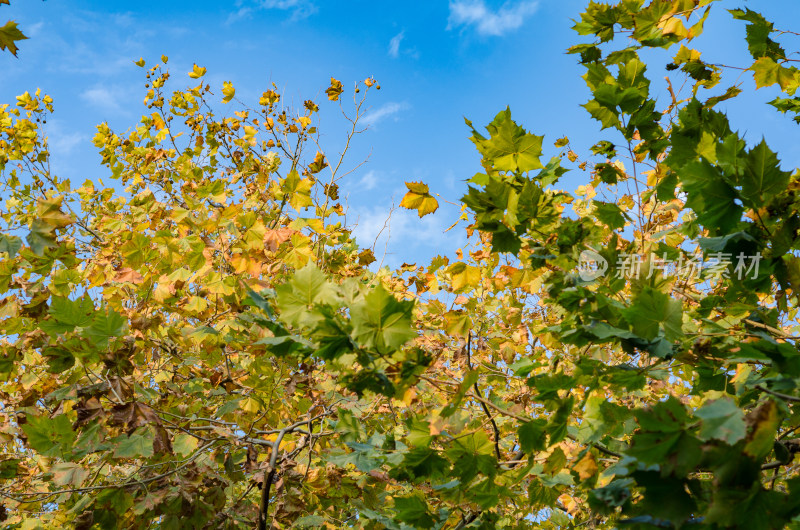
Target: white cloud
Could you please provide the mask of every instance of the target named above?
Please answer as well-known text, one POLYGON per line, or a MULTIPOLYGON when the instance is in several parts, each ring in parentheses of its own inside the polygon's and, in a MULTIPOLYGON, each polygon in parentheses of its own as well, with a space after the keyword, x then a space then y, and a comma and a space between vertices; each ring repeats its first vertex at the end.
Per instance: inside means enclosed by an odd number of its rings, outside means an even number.
POLYGON ((407 102, 389 102, 374 110, 370 111, 364 115, 361 119, 362 122, 368 125, 375 125, 386 118, 393 116, 402 111, 411 107, 407 102))
POLYGON ((397 58, 399 54, 401 41, 403 40, 404 36, 404 31, 402 31, 396 35, 390 40, 389 49, 388 53, 392 57, 397 58))
POLYGON ((494 11, 487 7, 484 0, 450 0, 449 6, 450 12, 448 23, 448 29, 460 26, 473 26, 479 35, 490 36, 501 36, 522 26, 526 18, 535 13, 538 7, 538 0, 524 0, 516 3, 506 2, 498 10, 494 11))
POLYGON ((373 170, 369 170, 360 180, 357 187, 361 190, 368 191, 373 189, 377 186, 378 180, 376 173, 373 170))
POLYGON ((262 0, 250 1, 238 0, 235 4, 238 9, 233 13, 230 14, 227 20, 228 24, 244 18, 249 18, 255 11, 275 9, 283 11, 291 11, 291 20, 294 21, 306 18, 314 14, 318 11, 318 7, 310 0, 262 0))
POLYGON ((83 141, 88 140, 83 134, 77 133, 69 133, 67 134, 49 135, 48 144, 52 153, 60 155, 68 155, 83 141))
POLYGON ((436 253, 453 250, 465 244, 464 231, 444 233, 450 224, 446 214, 437 213, 420 219, 416 212, 396 207, 393 212, 389 207, 375 206, 371 208, 354 208, 348 216, 348 221, 354 215, 356 222, 353 234, 361 248, 372 248, 378 261, 377 266, 382 259, 385 266, 398 267, 404 262, 416 262, 429 258, 432 250, 436 253))
POLYGON ((72 154, 77 146, 82 142, 86 142, 90 145, 88 136, 71 129, 60 120, 50 119, 46 126, 46 130, 48 149, 53 155, 66 156, 72 154))
POLYGON ((40 22, 24 26, 24 34, 29 38, 38 37, 41 33, 42 28, 45 26, 45 22, 40 22))
POLYGON ((98 110, 108 112, 119 114, 125 114, 132 103, 130 89, 117 86, 97 85, 84 91, 80 96, 84 101, 98 110))

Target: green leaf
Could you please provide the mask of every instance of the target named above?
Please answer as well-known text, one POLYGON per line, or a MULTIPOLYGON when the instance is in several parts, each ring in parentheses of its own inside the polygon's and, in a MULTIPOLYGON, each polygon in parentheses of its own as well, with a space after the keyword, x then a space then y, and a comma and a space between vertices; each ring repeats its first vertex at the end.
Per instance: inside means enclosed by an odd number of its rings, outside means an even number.
POLYGON ((355 303, 350 307, 351 317, 353 328, 353 339, 364 347, 369 348, 374 348, 381 354, 393 353, 409 340, 417 335, 412 327, 411 314, 414 305, 413 301, 399 301, 380 284, 367 294, 362 300, 355 303))
POLYGON ((183 433, 178 433, 175 437, 172 443, 173 450, 180 455, 187 456, 194 452, 198 445, 198 441, 196 437, 183 433))
POLYGON ((4 234, 0 234, 0 253, 6 253, 9 259, 13 259, 16 255, 18 251, 22 248, 22 242, 21 238, 4 234))
POLYGON ((408 497, 394 497, 395 509, 397 513, 396 518, 400 521, 414 526, 418 528, 432 528, 435 522, 428 510, 427 503, 416 494, 408 497))
POLYGON ((627 216, 615 203, 607 203, 596 200, 592 202, 595 206, 595 213, 598 219, 599 220, 613 230, 624 227, 627 216))
POLYGON ((493 164, 495 169, 501 171, 524 172, 544 167, 539 158, 542 153, 542 146, 543 136, 538 136, 528 133, 511 119, 511 112, 508 108, 499 113, 487 127, 490 134, 490 139, 486 139, 473 129, 473 141, 486 159, 493 164))
POLYGON ((618 115, 613 111, 604 106, 599 101, 592 99, 582 106, 589 112, 591 116, 602 124, 602 129, 613 127, 620 127, 620 121, 618 115))
POLYGON ((71 423, 67 416, 62 414, 53 418, 45 416, 27 416, 27 422, 21 427, 28 439, 28 445, 35 450, 45 456, 61 456, 70 451, 75 440, 75 434, 72 430, 71 423))
POLYGON ((155 437, 153 429, 146 427, 138 429, 129 436, 123 435, 115 439, 117 443, 114 449, 114 458, 132 458, 149 457, 154 454, 154 449, 153 444, 155 437))
POLYGON ((307 515, 302 517, 301 517, 294 522, 293 526, 301 528, 324 528, 325 519, 323 517, 316 515, 307 515))
POLYGON ((428 422, 412 416, 407 422, 408 432, 407 440, 412 446, 419 447, 427 447, 430 443, 433 437, 430 433, 430 426, 428 422))
POLYGON ((464 483, 468 483, 479 473, 486 475, 491 475, 495 473, 496 460, 494 453, 494 444, 483 431, 477 431, 469 435, 454 439, 451 446, 447 451, 447 455, 453 462, 452 474, 458 477, 464 483))
POLYGON ((724 398, 705 403, 694 415, 703 420, 701 426, 699 434, 700 439, 705 440, 715 439, 723 441, 732 446, 745 437, 746 429, 743 411, 729 398, 724 398))
POLYGON ((429 477, 433 478, 443 476, 449 467, 449 462, 438 454, 436 451, 425 447, 419 447, 409 451, 405 454, 402 462, 402 466, 410 471, 413 477, 429 477))
POLYGON ((646 431, 661 432, 677 432, 681 431, 690 419, 683 404, 679 400, 671 396, 667 400, 658 403, 650 408, 636 411, 635 415, 642 429, 646 431))
POLYGON ((106 309, 106 311, 99 311, 95 313, 91 325, 83 330, 83 334, 88 337, 96 344, 101 347, 106 347, 112 337, 118 337, 123 335, 126 329, 127 321, 122 315, 111 309, 106 309))
POLYGON ((26 239, 34 254, 39 255, 43 255, 46 249, 56 247, 55 228, 41 219, 35 219, 30 226, 30 231, 26 239))
POLYGON ((625 315, 628 321, 632 323, 634 333, 647 340, 653 340, 663 331, 665 339, 671 341, 682 337, 682 310, 681 301, 672 299, 669 295, 646 285, 635 298, 632 306, 625 310, 625 315))
POLYGON ((716 168, 704 160, 691 162, 681 169, 680 176, 684 190, 689 195, 685 206, 695 211, 698 221, 704 226, 716 232, 726 233, 733 229, 741 219, 743 208, 735 202, 738 197, 736 190, 726 182, 724 177, 717 168, 716 168))
POLYGON ((529 454, 535 451, 542 451, 547 448, 545 427, 546 425, 544 421, 534 420, 525 423, 521 423, 517 431, 518 433, 520 449, 529 454))
POLYGON ((46 330, 62 333, 67 331, 71 331, 76 327, 85 327, 90 325, 93 321, 93 317, 95 312, 94 303, 87 293, 84 296, 77 300, 73 301, 65 297, 52 297, 50 306, 48 312, 53 318, 55 322, 46 325, 46 330))
POLYGON ((745 7, 745 10, 739 9, 728 10, 735 19, 749 22, 746 29, 746 40, 748 44, 748 50, 754 59, 767 56, 777 60, 786 58, 786 54, 779 44, 771 39, 769 37, 773 30, 773 24, 767 21, 761 14, 751 10, 745 7))
POLYGON ((741 191, 742 199, 748 202, 751 207, 758 208, 763 207, 769 200, 785 190, 791 174, 780 169, 780 163, 775 153, 769 149, 764 138, 762 141, 747 154, 744 171, 741 180, 741 191))
POLYGON ((312 263, 308 263, 306 266, 296 272, 290 281, 276 288, 276 299, 277 305, 281 312, 281 318, 292 326, 302 325, 313 326, 321 317, 308 313, 315 304, 325 304, 334 305, 338 300, 337 293, 334 287, 328 281, 326 275, 322 272, 312 263))

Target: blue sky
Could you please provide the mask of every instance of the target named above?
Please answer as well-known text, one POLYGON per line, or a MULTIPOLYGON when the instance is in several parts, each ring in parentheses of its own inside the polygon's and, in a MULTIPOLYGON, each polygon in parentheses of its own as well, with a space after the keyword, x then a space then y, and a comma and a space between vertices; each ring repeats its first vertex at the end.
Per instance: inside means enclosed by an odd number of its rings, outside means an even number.
MULTIPOLYGON (((227 79, 235 83, 238 98, 253 101, 274 81, 288 99, 300 102, 308 98, 322 100, 331 75, 348 85, 372 75, 383 87, 369 98, 372 128, 359 137, 350 161, 355 165, 368 155, 370 160, 342 183, 351 209, 347 219, 358 219, 360 243, 369 245, 404 192, 403 181, 422 180, 446 200, 455 201, 467 190, 465 180, 481 169, 464 120, 465 115, 480 127, 509 104, 515 119, 536 134, 545 134, 545 157, 558 154, 551 142, 567 134, 581 156, 601 137, 599 125, 579 106, 589 98, 576 57, 563 53, 571 45, 582 41, 570 28, 587 2, 583 0, 461 0, 417 2, 278 0, 124 2, 61 0, 12 0, 12 6, 0 6, 0 20, 14 19, 31 39, 22 42, 18 60, 7 53, 0 54, 0 102, 13 103, 15 95, 40 88, 55 98, 56 114, 48 123, 54 170, 76 182, 107 176, 91 143, 95 125, 106 120, 118 132, 133 126, 143 111, 144 76, 132 62, 142 56, 151 64, 168 54, 173 86, 188 86, 190 80, 181 76, 197 63, 208 68, 207 81, 219 88, 227 79)), ((748 66, 743 23, 734 21, 723 9, 745 6, 760 11, 780 28, 800 30, 800 2, 789 0, 723 1, 716 4, 705 33, 697 42, 707 61, 748 66)), ((438 253, 450 252, 464 243, 462 230, 442 233, 458 216, 458 208, 442 202, 440 211, 419 221, 413 212, 394 211, 386 264, 425 260, 438 253)), ((766 88, 727 107, 733 124, 753 143, 763 136, 782 157, 786 170, 800 165, 800 127, 763 104, 777 93, 766 88)), ((321 129, 334 152, 345 131, 335 107, 323 105, 321 129)), ((656 92, 662 90, 668 54, 655 55, 651 74, 656 92)), ((566 174, 562 186, 571 190, 588 178, 577 171, 566 174)), ((800 38, 787 36, 782 41, 788 49, 800 49, 800 38)), ((382 239, 375 249, 380 258, 385 245, 382 239)))

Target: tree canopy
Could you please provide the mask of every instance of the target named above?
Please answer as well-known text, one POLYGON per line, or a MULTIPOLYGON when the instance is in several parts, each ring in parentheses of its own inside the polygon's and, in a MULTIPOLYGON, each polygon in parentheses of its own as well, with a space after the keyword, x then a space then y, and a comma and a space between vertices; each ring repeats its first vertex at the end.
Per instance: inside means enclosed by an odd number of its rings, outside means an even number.
MULTIPOLYGON (((601 128, 589 153, 577 153, 567 137, 546 140, 519 125, 506 108, 484 127, 465 122, 482 163, 466 184, 461 218, 451 228, 468 232, 470 248, 447 249, 428 264, 376 268, 373 252, 354 239, 339 189, 348 166, 347 149, 335 157, 323 149, 318 114, 343 111, 351 126, 342 143, 348 146, 361 129, 365 99, 381 86, 369 77, 351 89, 332 77, 324 100, 288 107, 274 84, 256 101, 241 101, 232 83, 210 87, 204 66, 171 77, 166 56, 154 65, 139 60, 145 79, 145 114, 125 133, 100 124, 94 139, 109 179, 74 183, 51 172, 49 146, 42 127, 55 103, 40 91, 0 106, 0 220, 0 397, 0 519, 7 528, 362 528, 366 529, 567 528, 800 528, 800 436, 800 355, 796 325, 800 276, 800 170, 785 168, 765 141, 747 143, 722 109, 752 85, 782 91, 769 105, 800 122, 800 74, 779 38, 797 36, 748 8, 725 10, 714 0, 623 0, 615 4, 589 3, 573 26, 582 41, 567 50, 582 66, 591 98, 584 106, 601 128), (707 62, 693 44, 709 16, 738 19, 753 63, 729 66, 707 62), (586 175, 574 192, 558 187, 567 170, 586 175), (652 85, 665 76, 665 100, 652 85)), ((409 182, 401 206, 427 216, 438 210, 434 183, 409 182)))

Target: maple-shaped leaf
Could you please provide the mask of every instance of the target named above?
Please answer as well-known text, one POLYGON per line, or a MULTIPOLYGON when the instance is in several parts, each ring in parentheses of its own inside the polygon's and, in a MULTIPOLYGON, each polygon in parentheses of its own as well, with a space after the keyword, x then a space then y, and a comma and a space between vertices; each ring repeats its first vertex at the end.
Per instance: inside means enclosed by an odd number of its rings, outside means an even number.
POLYGON ((114 440, 116 443, 113 456, 116 458, 128 458, 149 457, 154 454, 154 447, 155 433, 153 428, 144 427, 129 435, 122 435, 114 440))
POLYGON ((314 160, 308 167, 309 173, 314 174, 319 173, 323 169, 328 166, 328 163, 326 162, 324 154, 318 151, 315 156, 314 160))
POLYGON ((337 291, 328 281, 326 275, 311 262, 304 267, 296 272, 293 278, 288 282, 276 288, 276 301, 283 320, 294 326, 303 324, 312 326, 320 319, 317 314, 310 311, 311 306, 318 304, 335 304, 337 300, 337 291))
POLYGON ((409 471, 415 478, 443 476, 449 467, 449 462, 444 458, 439 455, 437 451, 423 447, 419 447, 406 452, 401 465, 409 471))
POLYGON ((672 299, 666 294, 650 287, 645 287, 636 297, 632 306, 627 309, 625 315, 632 324, 634 333, 647 340, 655 339, 659 335, 659 331, 663 330, 665 338, 670 341, 682 337, 682 306, 680 301, 672 299))
POLYGON ((598 471, 598 465, 592 452, 588 452, 573 466, 572 470, 578 474, 581 481, 585 480, 596 475, 598 471))
POLYGON ((471 266, 461 262, 457 262, 449 267, 448 271, 451 275, 451 287, 454 292, 463 292, 471 290, 479 286, 481 279, 481 270, 477 267, 471 266))
POLYGON ((30 447, 45 456, 60 456, 71 449, 75 438, 75 434, 72 429, 70 420, 64 414, 51 418, 45 415, 39 416, 28 416, 26 424, 22 425, 22 429, 27 437, 27 442, 30 447))
POLYGON ((405 184, 409 191, 405 195, 400 203, 400 206, 411 210, 417 210, 420 218, 428 214, 435 212, 438 208, 438 201, 429 193, 429 189, 426 184, 419 182, 406 182, 405 184))
POLYGON ((331 78, 331 83, 329 88, 325 91, 327 95, 329 100, 333 101, 337 101, 343 90, 341 82, 332 77, 331 78))
POLYGON ((223 103, 227 103, 231 101, 235 94, 235 89, 232 83, 228 81, 223 83, 223 90, 222 88, 223 96, 223 103))
POLYGON ((58 462, 49 470, 53 475, 53 483, 59 486, 68 486, 66 485, 80 486, 88 475, 88 471, 80 465, 69 462, 58 462))
POLYGON ((16 41, 28 39, 17 27, 17 23, 13 21, 9 21, 2 27, 0 27, 0 50, 8 50, 16 57, 18 49, 16 45, 16 41))
POLYGON ((731 398, 722 398, 706 403, 695 412, 695 416, 699 417, 702 421, 699 437, 703 440, 717 439, 733 445, 746 436, 746 427, 743 412, 731 398))
POLYGON ((0 253, 7 253, 10 260, 15 257, 17 253, 22 247, 22 240, 18 237, 4 234, 0 234, 0 253))
POLYGON ((37 217, 45 222, 49 225, 55 228, 63 228, 73 223, 72 217, 62 212, 61 207, 64 198, 60 196, 47 199, 40 200, 37 205, 37 217))
POLYGON ((102 347, 106 347, 111 338, 121 336, 124 332, 126 327, 127 321, 122 315, 113 310, 109 309, 105 311, 100 311, 94 314, 93 320, 91 325, 83 330, 83 334, 89 338, 96 344, 102 347))
POLYGON ((777 42, 769 38, 774 29, 773 24, 765 19, 762 15, 747 8, 743 9, 738 9, 729 10, 735 19, 749 22, 746 29, 746 40, 748 45, 748 49, 754 59, 762 57, 770 57, 777 60, 786 58, 786 53, 777 42))
POLYGON ((411 314, 414 304, 410 301, 398 301, 393 294, 385 289, 382 285, 378 285, 362 299, 354 303, 350 308, 353 331, 353 338, 364 347, 373 348, 383 354, 392 353, 416 335, 412 327, 411 314))
MULTIPOLYGON (((76 327, 84 327, 89 326, 92 322, 94 311, 94 303, 87 294, 75 301, 70 300, 64 297, 52 297, 50 306, 48 311, 55 321, 47 327, 55 332, 62 333, 66 331, 71 331, 76 327)), ((42 321, 43 324, 51 321, 42 321)))
POLYGON ((398 520, 418 528, 433 528, 435 521, 429 512, 426 502, 416 494, 409 497, 395 497, 394 502, 398 520))
POLYGON ((487 160, 493 164, 496 170, 518 172, 525 172, 535 169, 544 168, 539 158, 542 153, 542 146, 543 136, 532 135, 512 120, 510 108, 506 109, 498 114, 495 119, 486 127, 490 134, 490 139, 484 138, 473 129, 473 141, 487 160))
POLYGON ((194 64, 193 67, 192 71, 188 73, 189 77, 195 79, 199 78, 205 75, 206 71, 206 67, 200 67, 196 64, 194 64))
POLYGON ((302 208, 311 206, 313 203, 310 195, 313 182, 312 178, 301 178, 296 170, 292 170, 283 181, 282 188, 283 193, 290 195, 288 202, 291 206, 297 210, 302 208))
POLYGON ((755 206, 768 203, 774 197, 786 189, 791 173, 780 170, 780 162, 775 154, 767 145, 763 138, 762 141, 749 152, 745 160, 744 173, 741 178, 741 197, 755 206))
POLYGON ((53 227, 40 219, 34 219, 30 226, 30 231, 26 239, 32 251, 38 255, 43 255, 46 249, 56 247, 57 245, 53 227))
POLYGON ((132 283, 137 285, 143 283, 143 278, 141 274, 134 270, 128 267, 119 270, 113 281, 122 283, 125 282, 132 283))

